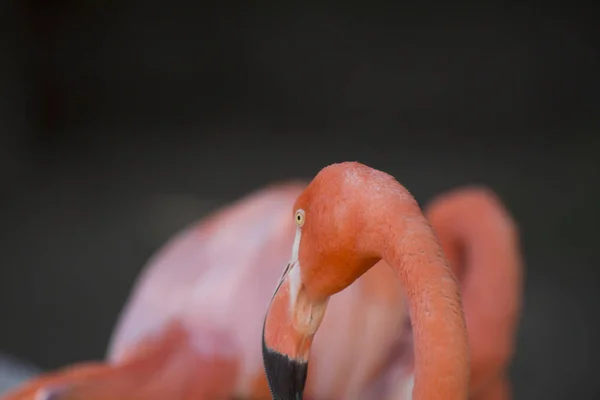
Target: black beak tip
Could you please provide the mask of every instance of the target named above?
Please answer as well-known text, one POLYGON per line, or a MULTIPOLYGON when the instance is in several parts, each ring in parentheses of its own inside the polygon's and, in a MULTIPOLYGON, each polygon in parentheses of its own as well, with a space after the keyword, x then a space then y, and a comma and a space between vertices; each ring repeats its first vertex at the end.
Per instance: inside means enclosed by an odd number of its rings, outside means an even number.
POLYGON ((273 399, 276 400, 302 400, 307 374, 308 366, 308 362, 303 362, 291 359, 287 356, 268 348, 263 342, 263 358, 265 371, 273 399))

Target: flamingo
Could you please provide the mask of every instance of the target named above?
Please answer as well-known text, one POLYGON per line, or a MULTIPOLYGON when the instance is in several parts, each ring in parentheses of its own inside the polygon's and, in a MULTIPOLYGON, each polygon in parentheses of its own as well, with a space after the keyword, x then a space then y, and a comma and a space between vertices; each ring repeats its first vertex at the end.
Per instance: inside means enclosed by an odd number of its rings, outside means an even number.
POLYGON ((286 182, 262 189, 218 211, 175 236, 144 268, 120 317, 112 337, 106 361, 82 363, 37 377, 2 397, 6 400, 107 399, 225 399, 230 398, 277 399, 300 398, 325 399, 408 399, 465 398, 489 400, 505 400, 511 397, 506 371, 513 355, 514 337, 520 313, 522 272, 516 225, 497 197, 488 189, 474 187, 455 190, 436 199, 426 207, 425 218, 411 194, 391 176, 358 163, 340 163, 324 168, 308 186, 303 182, 286 182), (306 366, 310 351, 311 367, 306 366))

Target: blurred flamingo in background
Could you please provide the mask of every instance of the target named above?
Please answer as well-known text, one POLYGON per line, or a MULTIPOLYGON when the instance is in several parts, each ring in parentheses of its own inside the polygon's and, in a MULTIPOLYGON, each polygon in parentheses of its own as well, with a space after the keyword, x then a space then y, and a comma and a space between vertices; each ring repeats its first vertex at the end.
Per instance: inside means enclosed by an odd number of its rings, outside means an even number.
MULTIPOLYGON (((117 324, 109 348, 107 362, 80 364, 35 378, 5 396, 4 400, 47 399, 182 399, 271 398, 260 347, 264 323, 266 348, 276 347, 284 324, 273 293, 281 279, 282 267, 288 263, 298 227, 293 207, 298 197, 307 201, 305 182, 291 182, 269 186, 220 210, 177 235, 149 261, 138 280, 117 324)), ((512 358, 521 302, 522 267, 516 226, 498 198, 489 189, 472 187, 455 190, 433 200, 426 209, 426 215, 460 284, 471 358, 469 382, 466 349, 460 347, 462 313, 458 312, 447 327, 458 345, 453 350, 425 341, 413 344, 413 330, 423 337, 420 317, 411 328, 409 310, 414 313, 414 287, 404 287, 393 269, 382 259, 353 282, 337 282, 339 293, 331 296, 311 348, 311 364, 306 381, 305 397, 316 399, 410 398, 414 385, 416 397, 426 392, 426 368, 435 373, 436 366, 422 364, 415 382, 413 375, 423 349, 436 357, 452 356, 451 365, 437 367, 437 372, 453 367, 456 381, 445 387, 455 387, 458 397, 462 386, 468 382, 469 398, 487 400, 512 398, 506 370, 512 358)), ((398 183, 394 194, 408 204, 415 201, 398 183)), ((352 171, 379 172, 355 163, 343 163, 343 167, 352 171)), ((454 279, 445 279, 443 272, 432 286, 443 280, 446 292, 453 289, 454 279)), ((420 211, 415 202, 410 209, 418 219, 420 211)), ((336 207, 335 198, 329 198, 328 211, 336 207)), ((288 272, 281 283, 289 286, 288 272)), ((447 393, 437 393, 444 398, 454 398, 447 393)))

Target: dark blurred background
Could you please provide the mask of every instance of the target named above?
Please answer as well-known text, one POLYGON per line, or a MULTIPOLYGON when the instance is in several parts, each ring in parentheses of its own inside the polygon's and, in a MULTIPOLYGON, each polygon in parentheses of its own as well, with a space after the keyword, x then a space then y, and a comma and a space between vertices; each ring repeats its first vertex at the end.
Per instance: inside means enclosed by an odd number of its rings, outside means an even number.
POLYGON ((387 8, 359 2, 339 6, 305 3, 301 6, 200 5, 196 0, 95 2, 24 0, 0 2, 0 258, 0 350, 45 369, 103 356, 114 322, 142 265, 172 234, 216 207, 274 180, 313 176, 321 167, 336 161, 357 160, 394 174, 423 204, 436 194, 462 184, 483 183, 500 194, 519 223, 527 266, 526 303, 512 375, 517 399, 600 399, 600 382, 592 369, 600 356, 597 246, 599 215, 599 63, 595 28, 599 16, 591 6, 554 7, 433 5, 387 8))

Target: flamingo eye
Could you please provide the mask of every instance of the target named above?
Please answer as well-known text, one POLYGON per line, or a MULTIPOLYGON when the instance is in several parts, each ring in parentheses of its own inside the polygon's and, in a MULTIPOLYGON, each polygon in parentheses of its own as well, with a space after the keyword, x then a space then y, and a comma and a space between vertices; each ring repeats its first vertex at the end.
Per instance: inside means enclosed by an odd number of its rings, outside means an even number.
POLYGON ((296 211, 294 218, 295 222, 298 227, 302 227, 305 221, 305 214, 303 210, 301 209, 300 209, 296 211))

